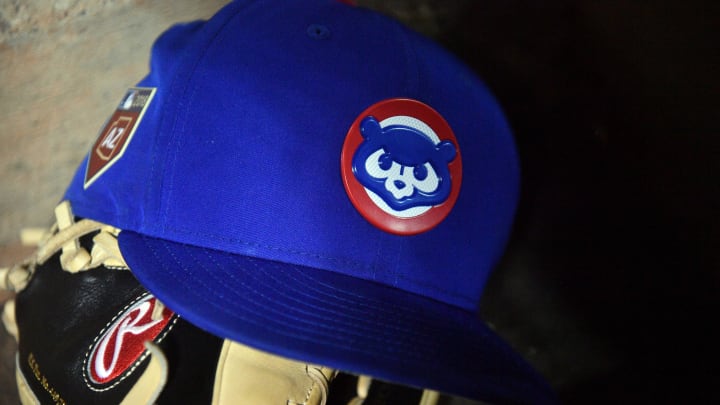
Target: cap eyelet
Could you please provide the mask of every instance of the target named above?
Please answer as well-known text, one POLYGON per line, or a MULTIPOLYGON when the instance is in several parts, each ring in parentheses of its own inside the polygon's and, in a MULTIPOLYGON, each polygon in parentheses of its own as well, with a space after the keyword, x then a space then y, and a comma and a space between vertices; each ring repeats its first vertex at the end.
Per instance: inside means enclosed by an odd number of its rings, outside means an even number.
POLYGON ((328 27, 324 25, 318 24, 312 24, 307 28, 306 32, 309 37, 317 40, 321 40, 328 39, 331 33, 328 27))

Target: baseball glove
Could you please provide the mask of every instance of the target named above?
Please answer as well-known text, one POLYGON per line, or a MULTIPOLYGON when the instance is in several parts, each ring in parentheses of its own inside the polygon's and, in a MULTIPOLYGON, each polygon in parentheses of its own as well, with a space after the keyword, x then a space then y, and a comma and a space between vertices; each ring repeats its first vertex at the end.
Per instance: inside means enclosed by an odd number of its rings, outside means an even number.
POLYGON ((0 269, 0 288, 16 291, 15 299, 6 303, 2 319, 6 328, 18 341, 16 376, 20 400, 24 404, 249 404, 306 405, 437 404, 438 393, 386 383, 272 355, 207 333, 182 319, 139 284, 124 261, 117 244, 118 229, 87 219, 74 218, 69 203, 63 202, 55 210, 56 224, 41 237, 35 254, 25 262, 8 269, 0 269))

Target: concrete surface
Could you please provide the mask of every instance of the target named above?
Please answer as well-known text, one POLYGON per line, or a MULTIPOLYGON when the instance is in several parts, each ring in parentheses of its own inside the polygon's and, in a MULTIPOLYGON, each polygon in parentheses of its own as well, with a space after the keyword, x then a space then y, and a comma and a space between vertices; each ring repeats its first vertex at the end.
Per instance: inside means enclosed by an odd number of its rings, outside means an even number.
MULTIPOLYGON (((51 225, 52 212, 75 169, 125 89, 138 81, 147 71, 149 50, 154 38, 173 23, 209 17, 226 2, 217 0, 197 2, 192 0, 160 1, 120 0, 0 0, 0 266, 6 266, 23 258, 27 251, 20 246, 18 237, 20 228, 51 225)), ((14 342, 0 326, 0 405, 18 403, 14 379, 14 342)), ((8 294, 0 292, 0 303, 9 298, 8 294)))
MULTIPOLYGON (((473 67, 496 93, 514 127, 523 167, 523 194, 515 232, 506 256, 487 287, 482 312, 510 342, 546 375, 565 403, 718 403, 720 375, 714 320, 720 277, 720 196, 718 184, 720 148, 717 101, 720 90, 717 44, 720 3, 709 1, 603 2, 591 0, 511 1, 366 1, 358 2, 396 16, 445 44, 473 67)), ((121 92, 144 74, 151 40, 172 22, 206 17, 223 2, 162 1, 56 0, 51 8, 41 1, 0 0, 0 247, 0 266, 18 255, 17 232, 21 227, 49 225, 51 210, 121 92)), ((15 403, 12 367, 12 341, 0 331, 0 404, 15 403)))
POLYGON ((0 107, 2 122, 0 133, 0 224, 0 244, 7 244, 17 239, 17 232, 22 227, 48 225, 52 211, 76 167, 124 90, 138 81, 147 71, 149 50, 154 38, 172 23, 209 16, 222 5, 225 1, 138 1, 58 0, 51 2, 55 7, 47 7, 48 1, 0 1, 0 107))

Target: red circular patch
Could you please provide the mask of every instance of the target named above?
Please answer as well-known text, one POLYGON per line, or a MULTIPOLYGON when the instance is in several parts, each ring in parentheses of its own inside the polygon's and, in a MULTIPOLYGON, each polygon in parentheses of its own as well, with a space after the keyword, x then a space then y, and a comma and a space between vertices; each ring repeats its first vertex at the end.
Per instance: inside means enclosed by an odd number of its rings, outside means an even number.
POLYGON ((445 219, 452 209, 458 197, 462 179, 462 162, 458 143, 449 125, 439 113, 429 106, 417 100, 400 98, 383 100, 371 106, 358 116, 348 131, 341 154, 341 172, 347 194, 355 207, 366 220, 383 231, 399 235, 412 235, 421 233, 432 229, 445 219), (371 116, 384 128, 394 125, 409 126, 435 143, 452 143, 456 154, 447 164, 449 178, 445 178, 441 181, 451 181, 448 197, 439 203, 398 210, 392 208, 383 201, 383 197, 371 191, 360 182, 353 164, 353 158, 365 140, 361 132, 362 121, 371 116))

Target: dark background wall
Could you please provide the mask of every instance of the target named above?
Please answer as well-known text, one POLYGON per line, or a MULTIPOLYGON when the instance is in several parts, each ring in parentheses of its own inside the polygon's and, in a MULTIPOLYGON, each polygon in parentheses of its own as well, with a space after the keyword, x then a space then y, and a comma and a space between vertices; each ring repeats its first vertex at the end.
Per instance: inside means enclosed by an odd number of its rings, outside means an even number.
POLYGON ((720 284, 718 164, 720 149, 717 99, 720 95, 718 37, 720 2, 536 1, 457 2, 443 15, 436 36, 476 69, 498 96, 515 130, 523 164, 524 190, 516 231, 505 262, 489 287, 483 312, 549 377, 567 403, 709 403, 720 398, 716 388, 720 382, 714 321, 720 284))
MULTIPOLYGON (((487 0, 421 1, 357 1, 392 15, 441 42, 472 66, 496 94, 515 131, 523 169, 523 194, 515 231, 505 258, 488 286, 481 313, 550 380, 565 403, 718 403, 720 380, 716 328, 720 274, 720 195, 719 191, 720 127, 717 121, 720 92, 718 38, 720 3, 712 1, 487 0)), ((48 201, 30 213, 21 198, 0 198, 4 252, 14 251, 9 227, 44 224, 59 193, 47 193, 42 181, 63 186, 104 119, 101 113, 88 133, 72 134, 72 124, 59 124, 60 135, 48 129, 32 133, 40 139, 51 136, 61 149, 71 135, 80 147, 57 165, 67 178, 43 177, 36 184, 19 183, 33 168, 32 159, 52 159, 55 150, 23 147, 37 154, 26 157, 24 167, 2 165, 0 194, 25 193, 48 201)), ((99 24, 107 15, 136 16, 117 23, 121 33, 145 29, 135 41, 146 48, 127 51, 141 60, 155 35, 170 21, 204 16, 220 7, 216 3, 178 16, 155 2, 103 2, 107 9, 63 24, 99 24)), ((17 31, 0 49, 0 89, 16 83, 18 58, 37 47, 28 45, 48 38, 17 31)), ((4 372, 0 370, 0 404, 12 399, 12 341, 0 333, 4 372)), ((98 95, 89 91, 75 96, 92 104, 104 101, 104 112, 112 108, 118 91, 98 95)), ((101 83, 100 67, 74 65, 70 77, 94 76, 90 80, 101 83)), ((119 92, 142 75, 143 70, 125 68, 119 92)), ((0 130, 1 147, 12 153, 15 141, 7 130, 0 130)), ((108 43, 119 51, 127 48, 124 41, 108 43)), ((23 108, 33 109, 33 98, 23 98, 23 108)), ((0 103, 9 103, 9 93, 0 90, 0 103)), ((78 30, 73 40, 82 42, 86 31, 78 30)), ((3 108, 0 118, 17 120, 3 108)), ((59 88, 58 94, 75 94, 71 88, 59 88)), ((35 89, 41 102, 44 88, 35 89)))

